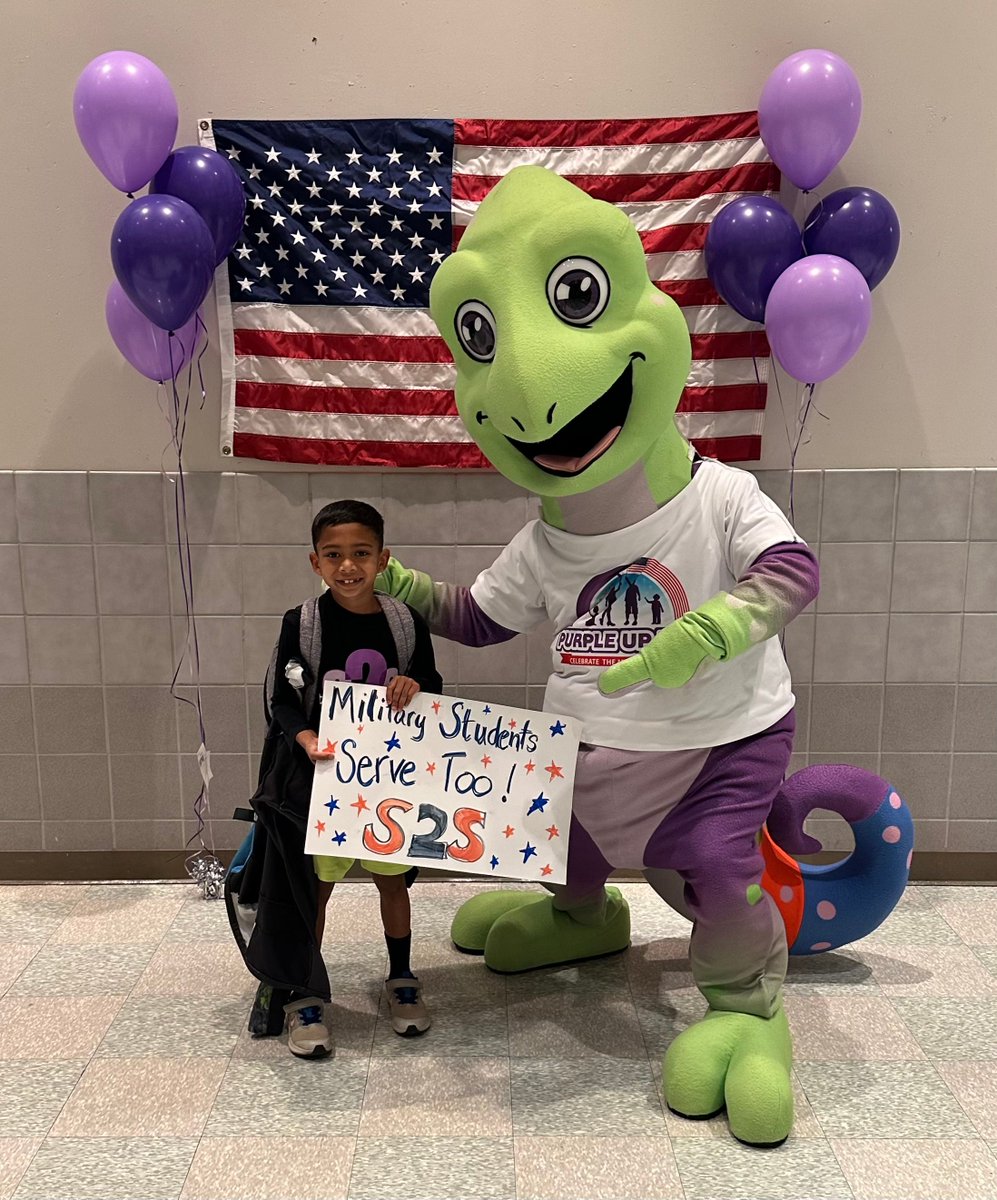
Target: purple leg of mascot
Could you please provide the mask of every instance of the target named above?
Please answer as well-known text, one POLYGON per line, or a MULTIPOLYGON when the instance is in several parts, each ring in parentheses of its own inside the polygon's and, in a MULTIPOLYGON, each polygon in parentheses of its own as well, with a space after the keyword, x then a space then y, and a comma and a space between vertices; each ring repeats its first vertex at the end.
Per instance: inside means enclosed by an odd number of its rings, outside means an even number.
POLYGON ((733 1136, 755 1145, 779 1144, 792 1126, 791 1037, 781 999, 788 953, 815 953, 856 939, 886 917, 905 887, 913 834, 908 808, 886 782, 853 768, 812 768, 784 782, 793 742, 795 701, 777 634, 817 596, 819 571, 813 554, 749 474, 694 454, 673 419, 691 364, 690 334, 678 307, 649 281, 639 235, 623 214, 540 167, 513 170, 486 198, 457 250, 432 281, 431 311, 457 362, 457 407, 470 432, 498 471, 542 498, 542 518, 527 525, 469 588, 439 583, 392 560, 381 584, 425 613, 434 631, 469 645, 500 643, 549 618, 556 628, 545 706, 582 724, 566 884, 541 893, 488 891, 466 903, 453 921, 453 940, 498 971, 513 972, 616 952, 630 944, 629 911, 618 890, 604 886, 614 868, 640 868, 661 896, 693 918, 690 964, 709 1011, 670 1045, 663 1064, 666 1101, 676 1113, 699 1118, 726 1109, 733 1136), (814 806, 840 812, 856 831, 856 853, 832 869, 800 867, 789 855, 814 848, 801 826, 814 806))

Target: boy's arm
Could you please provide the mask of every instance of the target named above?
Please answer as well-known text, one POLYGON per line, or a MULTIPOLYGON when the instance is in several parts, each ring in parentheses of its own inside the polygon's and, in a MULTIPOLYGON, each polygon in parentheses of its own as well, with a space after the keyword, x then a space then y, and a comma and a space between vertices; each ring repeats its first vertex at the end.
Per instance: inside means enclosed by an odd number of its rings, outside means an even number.
POLYGON ((296 609, 285 613, 281 626, 275 672, 273 699, 271 708, 272 716, 279 726, 290 744, 294 744, 298 734, 310 728, 308 717, 303 710, 301 695, 291 684, 284 673, 289 660, 300 658, 300 611, 296 609))
POLYGON ((438 694, 442 691, 443 683, 442 678, 436 667, 434 652, 429 629, 420 615, 413 610, 413 618, 415 629, 415 644, 407 675, 418 683, 421 691, 438 694))

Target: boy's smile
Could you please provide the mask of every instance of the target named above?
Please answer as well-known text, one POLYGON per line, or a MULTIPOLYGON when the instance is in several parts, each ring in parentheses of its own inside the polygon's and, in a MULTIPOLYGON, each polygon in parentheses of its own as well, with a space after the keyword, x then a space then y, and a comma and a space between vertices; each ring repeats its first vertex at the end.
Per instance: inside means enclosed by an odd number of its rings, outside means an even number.
POLYGON ((335 600, 350 611, 362 613, 379 611, 379 606, 374 596, 374 585, 377 574, 386 566, 390 551, 380 545, 373 531, 363 524, 327 525, 320 534, 316 550, 309 555, 313 569, 323 580, 332 593, 335 600))

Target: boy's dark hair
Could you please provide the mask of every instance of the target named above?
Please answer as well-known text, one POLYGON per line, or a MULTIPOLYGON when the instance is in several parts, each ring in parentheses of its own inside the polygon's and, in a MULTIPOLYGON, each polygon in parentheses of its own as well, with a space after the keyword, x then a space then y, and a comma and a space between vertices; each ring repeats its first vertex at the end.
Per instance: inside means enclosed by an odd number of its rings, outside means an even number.
POLYGON ((317 513, 312 522, 311 533, 313 549, 317 550, 320 536, 326 527, 348 524, 358 524, 367 528, 375 535, 379 548, 384 546, 384 521, 380 513, 370 505, 361 501, 351 500, 340 500, 326 505, 317 513))

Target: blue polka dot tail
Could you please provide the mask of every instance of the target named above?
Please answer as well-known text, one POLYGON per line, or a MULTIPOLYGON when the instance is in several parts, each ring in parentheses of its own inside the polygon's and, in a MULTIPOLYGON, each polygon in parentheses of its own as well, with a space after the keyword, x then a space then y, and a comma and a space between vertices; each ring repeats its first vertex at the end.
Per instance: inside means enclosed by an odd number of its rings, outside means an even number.
POLYGON ((864 937, 883 923, 896 906, 907 884, 914 843, 913 821, 907 804, 887 781, 853 766, 823 765, 806 769, 788 779, 774 805, 761 844, 766 870, 762 883, 777 904, 786 923, 790 954, 802 956, 833 950, 864 937), (839 813, 849 824, 856 842, 853 852, 839 862, 820 866, 798 863, 791 855, 820 850, 820 844, 803 832, 803 822, 814 808, 839 813))

